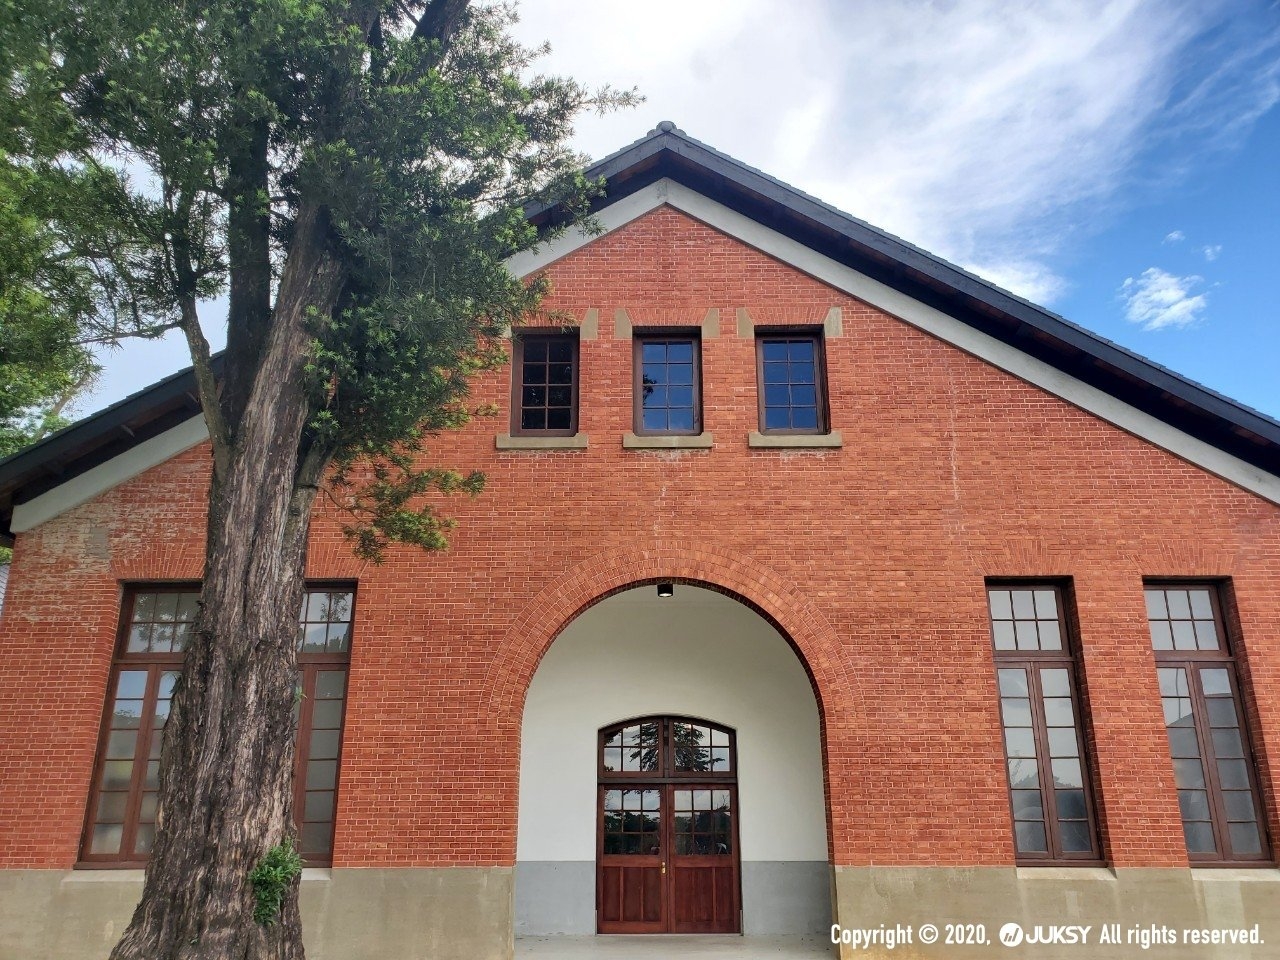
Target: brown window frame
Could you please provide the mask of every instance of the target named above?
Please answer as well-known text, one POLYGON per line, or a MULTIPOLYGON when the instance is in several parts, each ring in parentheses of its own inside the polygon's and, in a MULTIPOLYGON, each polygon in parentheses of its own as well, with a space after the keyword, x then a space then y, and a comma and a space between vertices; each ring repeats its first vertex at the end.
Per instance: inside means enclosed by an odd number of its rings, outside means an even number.
MULTIPOLYGON (((1157 669, 1182 669, 1187 680, 1187 693, 1171 695, 1191 700, 1193 726, 1200 754, 1199 758, 1207 796, 1215 853, 1187 850, 1188 860, 1197 866, 1217 867, 1272 866, 1275 862, 1268 826, 1265 799, 1257 769, 1255 744, 1235 651, 1237 636, 1236 624, 1227 620, 1223 593, 1230 584, 1209 580, 1148 579, 1143 582, 1144 604, 1149 590, 1204 590, 1208 592, 1218 644, 1218 649, 1156 649, 1149 627, 1148 635, 1157 669), (1230 838, 1229 820, 1212 731, 1223 728, 1213 726, 1202 678, 1202 670, 1225 669, 1244 756, 1240 758, 1245 764, 1248 787, 1256 819, 1260 850, 1258 854, 1235 854, 1230 838)), ((1171 764, 1175 761, 1172 741, 1170 745, 1171 764)), ((1179 789, 1175 765, 1174 790, 1179 789)), ((1166 734, 1170 727, 1166 715, 1166 734)), ((1152 621, 1147 606, 1149 626, 1152 621)), ((1180 816, 1183 803, 1179 797, 1180 816)))
POLYGON ((695 436, 701 434, 703 427, 702 402, 702 343, 700 330, 685 328, 662 328, 633 331, 633 433, 642 436, 695 436), (693 425, 691 429, 646 429, 643 420, 643 354, 645 345, 657 342, 690 342, 692 349, 692 401, 693 425))
POLYGON ((736 729, 696 717, 670 715, 652 715, 633 718, 601 727, 598 733, 597 756, 598 780, 602 783, 613 782, 642 781, 655 783, 676 782, 688 780, 720 780, 737 781, 738 759, 736 749, 736 729), (728 735, 729 769, 717 771, 691 771, 678 769, 674 755, 675 746, 671 734, 671 726, 675 723, 685 723, 707 728, 728 735), (659 725, 659 736, 661 740, 660 765, 657 770, 626 771, 622 770, 606 770, 604 749, 612 735, 626 728, 653 722, 659 725))
POLYGON ((803 327, 758 327, 755 336, 758 419, 759 433, 769 435, 827 435, 830 431, 824 334, 821 328, 803 327), (814 381, 817 425, 813 428, 771 428, 767 426, 767 418, 764 347, 766 343, 786 340, 808 340, 814 344, 814 381))
POLYGON ((526 328, 513 331, 512 364, 510 434, 515 436, 552 437, 565 437, 577 435, 579 418, 581 369, 580 338, 578 334, 538 328, 526 328), (572 382, 571 387, 570 425, 567 429, 557 428, 526 428, 522 426, 524 381, 523 377, 525 345, 531 340, 540 340, 548 342, 565 342, 571 345, 572 382))
MULTIPOLYGON (((138 828, 148 761, 140 755, 155 729, 155 710, 161 673, 182 671, 185 652, 141 653, 126 650, 139 596, 201 592, 201 583, 189 581, 127 583, 123 585, 119 617, 82 830, 77 867, 84 869, 111 869, 144 867, 150 855, 134 853, 138 828), (130 782, 126 795, 126 809, 119 854, 90 854, 94 828, 100 821, 97 817, 110 736, 112 714, 121 673, 147 671, 147 677, 130 782)), ((339 740, 334 783, 335 809, 332 824, 336 826, 336 799, 341 789, 341 759, 350 672, 350 649, 353 638, 357 598, 356 584, 349 581, 320 581, 307 583, 305 592, 349 592, 352 596, 347 651, 328 653, 298 653, 298 672, 303 691, 313 689, 318 671, 340 665, 346 673, 339 723, 339 740)), ((300 834, 304 817, 306 767, 309 758, 310 706, 304 699, 300 705, 295 754, 294 801, 295 818, 300 834)), ((306 856, 308 866, 328 866, 332 861, 332 830, 329 837, 329 857, 306 856)))
POLYGON ((1088 715, 1082 686, 1073 598, 1069 584, 1060 581, 991 579, 986 582, 984 592, 987 604, 998 703, 1004 698, 999 671, 1021 669, 1026 679, 1040 800, 1041 821, 1045 829, 1046 849, 1043 853, 1021 851, 1017 841, 1017 812, 1009 764, 1014 760, 1030 758, 1010 756, 1004 708, 1001 702, 1001 742, 1015 860, 1018 865, 1049 865, 1095 866, 1105 864, 1097 809, 1093 759, 1089 747, 1088 715), (1071 704, 1084 807, 1090 846, 1089 851, 1063 851, 1060 819, 1079 823, 1080 817, 1060 818, 1055 787, 1044 787, 1054 782, 1052 766, 1054 759, 1049 737, 1050 726, 1046 713, 1042 674, 1047 670, 1065 670, 1071 704), (996 646, 996 619, 991 609, 992 590, 1050 591, 1054 592, 1061 649, 1001 649, 996 646))

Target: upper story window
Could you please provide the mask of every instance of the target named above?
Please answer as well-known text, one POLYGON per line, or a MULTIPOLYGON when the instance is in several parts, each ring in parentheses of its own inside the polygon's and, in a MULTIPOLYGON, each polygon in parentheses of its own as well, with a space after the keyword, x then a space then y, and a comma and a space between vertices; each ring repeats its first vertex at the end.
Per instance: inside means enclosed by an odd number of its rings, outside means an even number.
POLYGON ((1097 861, 1101 857, 1094 817, 1092 792, 1083 736, 1081 701, 1066 623, 1063 590, 1052 584, 992 584, 987 588, 1003 728, 1016 852, 1018 862, 1097 861))
POLYGON ((634 429, 637 434, 699 434, 702 428, 700 385, 700 339, 695 334, 674 332, 636 335, 634 342, 634 429))
POLYGON ((517 333, 513 340, 513 384, 511 433, 517 435, 570 436, 576 433, 578 420, 579 342, 576 334, 546 333, 526 330, 517 333))
POLYGON ((1235 661, 1228 644, 1218 588, 1210 584, 1154 583, 1146 585, 1145 599, 1188 855, 1192 861, 1266 861, 1270 855, 1263 825, 1259 791, 1244 718, 1235 661))
MULTIPOLYGON (((125 595, 115 658, 109 679, 107 705, 89 801, 82 861, 136 866, 147 861, 154 842, 159 787, 158 778, 162 735, 200 597, 198 585, 166 585, 131 588, 125 595)), ((307 590, 300 619, 298 664, 300 694, 296 715, 298 722, 294 809, 300 835, 299 851, 309 863, 327 863, 331 857, 354 593, 347 586, 307 590)))
POLYGON ((788 332, 784 333, 762 333, 757 336, 757 357, 760 429, 762 433, 824 433, 828 431, 821 334, 814 332, 788 332))

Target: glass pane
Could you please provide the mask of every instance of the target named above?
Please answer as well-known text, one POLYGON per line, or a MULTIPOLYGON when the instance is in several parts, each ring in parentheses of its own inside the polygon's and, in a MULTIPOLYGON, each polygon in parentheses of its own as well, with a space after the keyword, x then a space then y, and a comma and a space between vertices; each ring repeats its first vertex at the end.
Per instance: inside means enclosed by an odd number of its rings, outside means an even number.
POLYGON ((1209 668, 1198 671, 1203 692, 1207 696, 1228 695, 1232 694, 1228 670, 1223 668, 1209 668))
POLYGON ((1075 721, 1070 698, 1064 697, 1046 697, 1044 701, 1045 717, 1046 723, 1050 726, 1073 726, 1075 721))
POLYGON ((342 698, 345 693, 346 672, 341 670, 333 671, 317 671, 315 690, 315 698, 320 699, 329 699, 342 698))
POLYGON ((1058 817, 1065 820, 1081 820, 1087 818, 1085 798, 1083 790, 1056 790, 1055 795, 1058 817))
POLYGON ((1189 619, 1191 614, 1187 591, 1183 590, 1165 590, 1170 619, 1189 619))
POLYGON ((135 835, 134 844, 134 852, 137 854, 150 854, 153 845, 155 833, 155 826, 151 823, 138 825, 135 835))
POLYGON ((783 341, 764 341, 761 346, 763 359, 767 361, 783 361, 787 360, 789 355, 787 342, 783 341))
POLYGON ((668 429, 673 430, 690 431, 694 428, 693 412, 688 409, 679 409, 673 408, 668 411, 668 429))
POLYGON ((521 428, 526 430, 541 429, 547 429, 546 420, 546 411, 541 409, 534 410, 526 409, 521 411, 521 428))
POLYGON ((1212 738, 1215 756, 1219 758, 1239 758, 1244 756, 1242 740, 1238 729, 1213 729, 1212 738))
POLYGON ((1043 811, 1040 790, 1012 790, 1012 803, 1015 820, 1043 820, 1043 811))
POLYGON ((127 647, 128 652, 149 652, 151 648, 151 636, 152 626, 148 624, 131 627, 127 647))
POLYGON ((1012 608, 1009 590, 990 590, 989 595, 989 605, 992 619, 1012 619, 1012 608))
POLYGON ((110 725, 115 729, 131 729, 139 727, 143 708, 143 700, 118 700, 114 707, 110 725))
POLYGON ((1038 621, 1041 649, 1048 650, 1062 650, 1062 645, 1060 628, 1057 621, 1038 621))
POLYGON ((1014 618, 1019 619, 1035 620, 1034 592, 1030 590, 1011 590, 1014 618))
POLYGON ((1036 756, 1034 733, 1030 728, 1013 728, 1005 731, 1006 752, 1009 758, 1032 758, 1036 756))
POLYGON ((143 781, 144 789, 151 790, 157 790, 159 787, 159 779, 158 774, 160 765, 158 761, 148 761, 146 765, 146 769, 143 781))
POLYGON ((95 818, 96 822, 123 822, 127 806, 128 794, 124 792, 103 792, 99 794, 98 805, 95 818))
POLYGON ((1238 791, 1233 790, 1222 792, 1228 821, 1253 821, 1257 818, 1251 793, 1247 791, 1238 791))
POLYGON ((334 793, 329 791, 307 791, 305 797, 303 819, 309 821, 325 821, 333 819, 334 811, 334 793))
POLYGON ((1036 615, 1039 620, 1057 620, 1058 616, 1055 591, 1045 589, 1034 591, 1036 615))
POLYGON ((1193 624, 1189 621, 1172 621, 1172 629, 1174 650, 1193 650, 1197 648, 1193 624))
POLYGON ((1015 630, 1017 649, 1022 650, 1033 650, 1038 649, 1038 636, 1035 621, 1027 621, 1017 620, 1015 624, 1015 630))
POLYGON ((560 408, 554 408, 547 411, 546 416, 546 428, 550 430, 567 430, 571 428, 571 419, 572 413, 570 409, 560 408))
POLYGON ((995 648, 999 650, 1011 650, 1016 648, 1014 628, 1012 621, 995 621, 992 626, 993 630, 993 639, 995 648))
POLYGON ((1160 693, 1166 696, 1185 696, 1189 693, 1185 672, 1182 668, 1160 668, 1158 670, 1160 693))
POLYGON ((1171 756, 1175 758, 1198 758, 1200 754, 1195 730, 1191 728, 1170 727, 1167 731, 1169 736, 1171 756))
POLYGON ((1211 727, 1234 727, 1238 726, 1234 702, 1232 698, 1226 697, 1210 697, 1205 700, 1211 727))
POLYGON ((693 356, 693 348, 692 341, 676 341, 667 343, 667 354, 666 359, 669 364, 688 364, 692 362, 693 356))
POLYGON ((1202 790, 1178 790, 1180 811, 1183 820, 1207 820, 1211 819, 1207 792, 1202 790))
POLYGON ((1026 671, 1022 669, 998 669, 998 676, 999 691, 1002 696, 1013 697, 1026 697, 1028 692, 1026 671))
POLYGON ((1158 589, 1146 589, 1145 595, 1148 617, 1153 620, 1167 617, 1167 608, 1165 602, 1163 591, 1158 589))
POLYGON ((1058 824, 1058 831, 1062 849, 1064 853, 1085 853, 1091 851, 1092 845, 1088 821, 1063 821, 1058 824))
POLYGON ((300 652, 307 653, 325 652, 326 646, 328 627, 324 622, 316 624, 308 624, 303 628, 300 652))
POLYGON ((1211 621, 1194 621, 1198 648, 1204 650, 1212 650, 1220 648, 1215 622, 1211 621))
POLYGON ((1039 780, 1037 766, 1034 760, 1020 759, 1009 759, 1008 764, 1011 789, 1039 789, 1039 780))
POLYGON ((153 792, 147 792, 143 794, 139 809, 139 820, 142 822, 153 822, 156 820, 158 808, 158 795, 153 792))
POLYGON ((1152 620, 1150 626, 1153 650, 1168 650, 1173 649, 1173 640, 1169 622, 1162 620, 1158 621, 1152 620))
POLYGON ((1067 669, 1054 668, 1052 669, 1042 669, 1039 674, 1042 694, 1047 697, 1069 697, 1070 691, 1067 669))
POLYGON ((349 623, 329 623, 328 628, 328 634, 326 646, 326 651, 331 653, 347 651, 349 645, 350 627, 349 623))
POLYGON ((315 700, 312 709, 312 728, 338 728, 341 723, 342 701, 338 700, 315 700))
POLYGON ((143 670, 123 670, 118 674, 116 694, 118 698, 130 698, 139 699, 144 698, 148 671, 143 670))
POLYGON ((1043 823, 1032 821, 1015 822, 1015 834, 1017 850, 1022 853, 1040 853, 1047 852, 1047 847, 1045 829, 1043 823))
POLYGON ((307 762, 306 767, 305 785, 308 790, 315 789, 333 790, 336 785, 337 762, 333 760, 318 760, 307 762))
POLYGON ((331 823, 322 821, 314 823, 303 823, 301 830, 300 840, 301 852, 313 856, 325 856, 330 853, 332 832, 333 828, 331 823))
POLYGON ((133 762, 129 760, 121 761, 108 761, 104 763, 101 784, 103 790, 127 790, 131 783, 133 771, 133 762))
POLYGON ((1197 759, 1178 759, 1173 761, 1175 776, 1175 783, 1179 789, 1205 789, 1205 783, 1201 761, 1197 759))
POLYGON ((314 730, 311 735, 309 754, 309 759, 332 759, 338 757, 339 743, 339 730, 314 730))
POLYGON ((1212 620, 1213 614, 1209 591, 1204 589, 1193 589, 1188 591, 1192 616, 1197 619, 1212 620))
POLYGON ((1030 700, 1023 698, 1002 698, 1001 702, 1003 722, 1006 727, 1027 727, 1031 726, 1030 700))
POLYGON ((1081 788, 1083 784, 1083 777, 1081 765, 1079 759, 1053 759, 1051 763, 1053 780, 1055 788, 1081 788))
POLYGON ((115 854, 119 853, 123 830, 122 826, 118 824, 103 824, 94 827, 90 846, 90 854, 115 854))
POLYGON ((1184 821, 1183 827, 1188 851, 1192 853, 1215 853, 1216 849, 1211 824, 1206 822, 1184 821))
POLYGON ((1255 823, 1229 823, 1228 828, 1233 855, 1240 856, 1261 854, 1261 845, 1259 832, 1255 823))
POLYGON ((1050 756, 1056 758, 1064 758, 1075 757, 1079 755, 1076 732, 1074 727, 1065 727, 1061 728, 1051 728, 1047 731, 1050 756))
POLYGON ((1247 766, 1244 760, 1219 760, 1216 765, 1221 788, 1225 790, 1238 789, 1249 789, 1249 784, 1247 766))
POLYGON ((137 732, 132 730, 109 733, 105 757, 114 760, 134 758, 137 745, 137 732))

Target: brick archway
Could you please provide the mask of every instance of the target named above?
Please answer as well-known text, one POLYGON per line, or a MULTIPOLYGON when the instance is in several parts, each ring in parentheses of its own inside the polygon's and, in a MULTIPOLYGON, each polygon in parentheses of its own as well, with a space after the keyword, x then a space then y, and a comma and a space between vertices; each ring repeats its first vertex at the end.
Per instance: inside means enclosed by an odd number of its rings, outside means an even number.
POLYGON ((525 696, 537 666, 560 632, 587 609, 623 590, 659 582, 685 583, 721 592, 746 605, 768 620, 789 642, 809 676, 815 691, 825 742, 829 700, 838 690, 841 696, 854 697, 853 680, 845 670, 836 633, 819 610, 794 587, 770 569, 749 558, 707 548, 683 549, 665 545, 612 551, 596 555, 571 568, 536 596, 508 629, 486 677, 486 715, 501 731, 519 730, 525 696))

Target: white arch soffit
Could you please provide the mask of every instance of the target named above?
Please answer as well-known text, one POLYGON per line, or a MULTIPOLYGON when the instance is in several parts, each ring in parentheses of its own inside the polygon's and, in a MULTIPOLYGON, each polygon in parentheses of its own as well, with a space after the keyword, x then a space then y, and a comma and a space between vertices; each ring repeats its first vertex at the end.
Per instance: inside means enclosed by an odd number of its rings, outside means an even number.
MULTIPOLYGON (((1280 504, 1280 478, 1190 435, 1134 407, 960 321, 821 254, 677 182, 664 178, 603 209, 595 218, 607 234, 666 204, 756 249, 924 331, 1272 503, 1280 504)), ((537 272, 599 238, 574 228, 553 241, 507 260, 507 267, 520 278, 537 272)))
MULTIPOLYGON (((595 218, 607 234, 662 206, 670 206, 754 248, 922 330, 1272 503, 1280 504, 1280 478, 1169 425, 1021 351, 819 253, 672 180, 662 179, 603 209, 595 218)), ((11 528, 14 533, 25 532, 80 505, 207 439, 207 431, 202 416, 197 416, 14 508, 11 528)), ((575 228, 549 243, 510 258, 506 265, 516 276, 527 277, 599 238, 575 228)))

